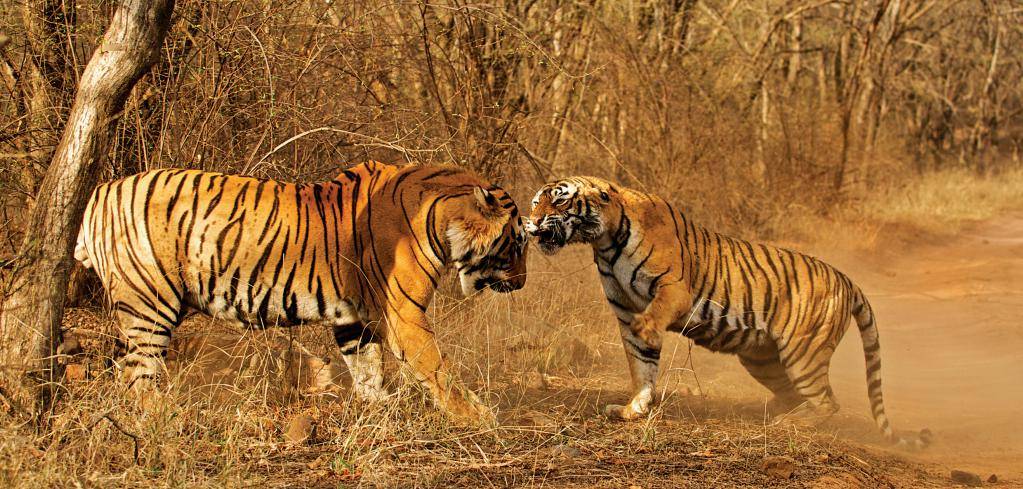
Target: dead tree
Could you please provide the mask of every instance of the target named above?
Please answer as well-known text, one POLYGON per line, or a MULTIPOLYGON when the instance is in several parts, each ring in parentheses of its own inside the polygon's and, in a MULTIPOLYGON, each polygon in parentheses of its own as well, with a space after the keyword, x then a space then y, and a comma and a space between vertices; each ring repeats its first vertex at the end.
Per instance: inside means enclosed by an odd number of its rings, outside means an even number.
POLYGON ((123 0, 117 8, 102 41, 85 68, 65 128, 42 183, 18 256, 9 294, 0 313, 0 388, 8 410, 42 421, 55 396, 62 373, 55 352, 62 339, 61 326, 66 288, 73 263, 72 252, 86 203, 108 150, 108 140, 133 86, 157 59, 170 23, 174 0, 123 0))

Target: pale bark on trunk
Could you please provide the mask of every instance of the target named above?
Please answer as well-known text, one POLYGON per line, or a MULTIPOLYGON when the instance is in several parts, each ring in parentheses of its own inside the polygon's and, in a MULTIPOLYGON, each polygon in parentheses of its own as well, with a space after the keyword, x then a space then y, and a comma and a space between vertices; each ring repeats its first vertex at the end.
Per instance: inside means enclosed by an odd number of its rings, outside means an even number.
POLYGON ((73 260, 72 254, 85 205, 94 186, 116 121, 133 86, 157 59, 171 19, 173 0, 124 0, 119 6, 103 39, 85 69, 66 125, 40 189, 19 254, 16 271, 0 316, 0 387, 8 409, 42 422, 57 391, 62 374, 55 351, 62 341, 61 326, 65 295, 73 260))
POLYGON ((795 93, 797 89, 796 85, 801 67, 802 35, 802 22, 801 15, 796 15, 790 22, 791 29, 790 36, 790 45, 789 49, 791 53, 789 58, 789 62, 786 75, 788 88, 790 94, 795 93))

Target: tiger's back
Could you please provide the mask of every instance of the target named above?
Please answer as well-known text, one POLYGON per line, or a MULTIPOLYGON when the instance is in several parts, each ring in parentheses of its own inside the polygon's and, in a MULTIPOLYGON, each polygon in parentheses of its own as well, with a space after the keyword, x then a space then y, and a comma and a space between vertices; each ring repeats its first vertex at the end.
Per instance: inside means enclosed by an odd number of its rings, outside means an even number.
MULTIPOLYGON (((343 258, 359 256, 355 228, 358 222, 341 213, 345 203, 357 207, 368 198, 373 182, 362 185, 344 185, 333 182, 302 185, 191 170, 153 170, 99 186, 88 206, 76 252, 96 268, 116 309, 130 307, 136 313, 155 322, 177 324, 184 304, 220 317, 258 326, 328 320, 342 325, 369 319, 358 289, 366 287, 355 272, 356 265, 343 258)), ((397 168, 381 165, 381 172, 365 172, 357 177, 384 179, 397 168)))

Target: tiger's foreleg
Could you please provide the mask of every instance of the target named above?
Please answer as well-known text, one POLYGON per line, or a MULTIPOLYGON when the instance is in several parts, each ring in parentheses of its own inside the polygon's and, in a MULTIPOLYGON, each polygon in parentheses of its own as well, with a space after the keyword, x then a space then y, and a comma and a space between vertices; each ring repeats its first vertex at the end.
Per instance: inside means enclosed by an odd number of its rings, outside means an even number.
POLYGON ((360 399, 375 402, 385 399, 388 394, 383 385, 382 348, 379 337, 368 327, 361 323, 333 326, 333 332, 335 341, 347 366, 352 379, 353 388, 360 399))
POLYGON ((626 420, 633 420, 647 415, 655 401, 656 387, 663 336, 680 311, 687 311, 691 306, 691 295, 683 286, 676 284, 661 288, 643 312, 632 317, 631 322, 626 322, 620 317, 620 330, 633 384, 633 397, 627 405, 609 405, 605 407, 605 413, 608 417, 626 420))
POLYGON ((633 397, 627 405, 608 404, 605 408, 605 415, 611 418, 626 420, 633 420, 647 415, 654 400, 660 355, 660 345, 655 346, 636 335, 630 323, 619 321, 619 327, 632 381, 633 397))
POLYGON ((483 404, 475 394, 462 386, 450 373, 446 367, 432 331, 428 329, 426 315, 417 309, 413 313, 407 308, 400 314, 393 314, 388 316, 386 327, 381 330, 385 341, 391 351, 410 370, 417 380, 429 391, 438 407, 462 423, 478 426, 496 426, 496 418, 489 408, 483 404))

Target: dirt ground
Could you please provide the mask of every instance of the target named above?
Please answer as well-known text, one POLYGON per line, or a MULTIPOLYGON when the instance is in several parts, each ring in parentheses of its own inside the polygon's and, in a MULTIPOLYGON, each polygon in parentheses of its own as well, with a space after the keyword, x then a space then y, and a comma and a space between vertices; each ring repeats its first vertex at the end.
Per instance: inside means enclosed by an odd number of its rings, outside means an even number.
MULTIPOLYGON (((935 432, 935 443, 929 450, 906 458, 985 473, 995 473, 1023 485, 1023 290, 1023 213, 1017 213, 968 227, 953 239, 936 239, 918 236, 872 253, 834 257, 831 261, 854 276, 868 294, 878 317, 883 355, 884 392, 889 414, 897 428, 912 429, 927 427, 935 432)), ((847 336, 833 360, 832 377, 846 416, 867 412, 860 343, 847 336)))

